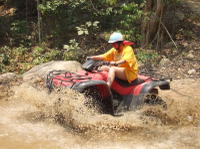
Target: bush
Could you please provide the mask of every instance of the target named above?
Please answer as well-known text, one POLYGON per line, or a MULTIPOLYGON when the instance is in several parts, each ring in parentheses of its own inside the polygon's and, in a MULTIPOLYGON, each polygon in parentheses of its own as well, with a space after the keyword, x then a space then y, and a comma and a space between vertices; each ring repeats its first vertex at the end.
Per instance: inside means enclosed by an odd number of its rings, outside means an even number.
POLYGON ((159 54, 155 51, 146 50, 140 49, 138 49, 137 52, 136 56, 138 60, 139 61, 145 64, 150 63, 148 64, 153 63, 157 63, 159 58, 160 58, 159 54))

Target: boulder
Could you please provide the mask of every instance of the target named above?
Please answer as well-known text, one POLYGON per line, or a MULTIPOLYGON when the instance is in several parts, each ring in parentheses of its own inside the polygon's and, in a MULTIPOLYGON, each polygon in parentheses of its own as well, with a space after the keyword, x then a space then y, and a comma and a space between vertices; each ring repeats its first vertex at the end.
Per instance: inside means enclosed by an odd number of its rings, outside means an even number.
POLYGON ((188 55, 186 57, 190 59, 193 59, 195 57, 193 53, 195 52, 192 50, 191 49, 188 53, 188 55))
POLYGON ((163 57, 160 62, 160 64, 159 62, 160 67, 167 67, 171 65, 171 62, 168 58, 164 57, 163 57))
POLYGON ((31 69, 25 73, 23 75, 23 80, 26 81, 33 81, 35 79, 39 79, 37 78, 44 79, 45 79, 48 73, 53 70, 62 70, 67 71, 76 72, 80 70, 82 70, 81 64, 79 62, 75 61, 49 61, 51 62, 44 63, 36 66, 31 69))
POLYGON ((17 75, 13 73, 6 73, 1 75, 0 76, 0 84, 3 84, 8 83, 16 79, 17 77, 17 75))
POLYGON ((191 53, 189 53, 186 57, 190 59, 193 59, 194 57, 195 56, 191 53))
POLYGON ((189 75, 192 75, 196 73, 196 70, 194 69, 190 69, 188 72, 189 75))

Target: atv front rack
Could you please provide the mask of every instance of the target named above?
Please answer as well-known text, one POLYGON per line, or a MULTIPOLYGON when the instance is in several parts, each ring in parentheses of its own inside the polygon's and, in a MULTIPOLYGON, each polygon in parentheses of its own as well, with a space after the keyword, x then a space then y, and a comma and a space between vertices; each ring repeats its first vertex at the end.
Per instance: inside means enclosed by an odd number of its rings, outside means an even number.
POLYGON ((81 80, 90 80, 93 78, 88 76, 87 77, 87 73, 83 75, 78 74, 73 72, 60 70, 53 70, 52 72, 51 70, 47 76, 46 81, 46 85, 49 90, 50 93, 55 87, 61 87, 66 86, 64 87, 72 88, 74 85, 75 84, 81 80))

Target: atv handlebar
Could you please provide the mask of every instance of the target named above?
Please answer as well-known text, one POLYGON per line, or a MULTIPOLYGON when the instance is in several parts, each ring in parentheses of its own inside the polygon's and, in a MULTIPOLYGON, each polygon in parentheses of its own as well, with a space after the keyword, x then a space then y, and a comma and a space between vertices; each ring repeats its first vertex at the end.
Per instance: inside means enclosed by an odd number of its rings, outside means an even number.
POLYGON ((108 61, 99 61, 99 64, 97 65, 102 66, 104 65, 109 66, 110 64, 110 62, 108 61))
POLYGON ((87 59, 87 60, 82 66, 82 68, 88 71, 98 70, 98 68, 104 65, 109 66, 118 66, 116 64, 112 64, 112 62, 107 61, 95 60, 91 59, 87 59))
POLYGON ((98 64, 95 66, 100 67, 104 65, 109 66, 117 66, 119 64, 116 64, 116 62, 102 61, 98 61, 98 64))

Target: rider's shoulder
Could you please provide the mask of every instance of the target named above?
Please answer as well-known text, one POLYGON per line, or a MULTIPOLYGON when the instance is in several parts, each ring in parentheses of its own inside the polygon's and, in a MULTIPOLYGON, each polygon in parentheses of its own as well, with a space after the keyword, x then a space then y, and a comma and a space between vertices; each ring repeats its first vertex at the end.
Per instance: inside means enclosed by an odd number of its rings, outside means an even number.
POLYGON ((130 45, 124 47, 126 48, 124 50, 128 52, 133 52, 133 50, 132 46, 128 46, 130 45))

